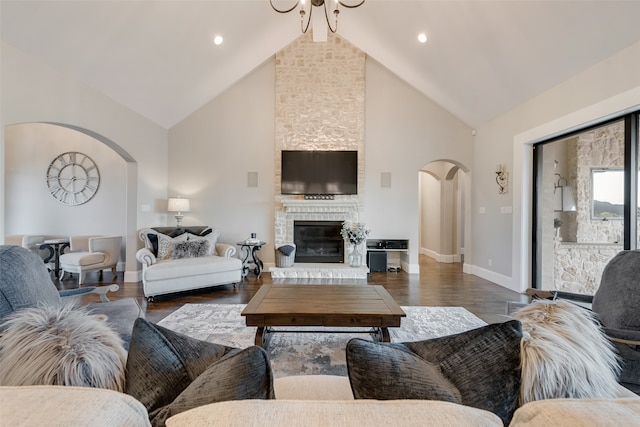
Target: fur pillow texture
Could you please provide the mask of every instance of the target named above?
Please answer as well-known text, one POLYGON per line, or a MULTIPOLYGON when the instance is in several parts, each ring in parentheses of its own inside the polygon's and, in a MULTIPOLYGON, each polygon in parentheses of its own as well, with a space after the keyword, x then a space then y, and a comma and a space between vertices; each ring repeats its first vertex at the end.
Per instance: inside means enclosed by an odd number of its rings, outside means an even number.
POLYGON ((173 238, 162 234, 157 234, 158 244, 158 250, 156 256, 157 260, 162 260, 171 259, 173 255, 173 251, 175 244, 182 242, 188 241, 188 233, 184 233, 180 235, 173 238))
POLYGON ((74 304, 68 304, 61 307, 38 307, 22 309, 7 317, 2 324, 3 332, 0 338, 0 386, 50 385, 80 386, 110 389, 122 392, 124 388, 126 353, 122 340, 116 332, 110 328, 104 316, 92 314, 87 310, 74 304))
POLYGON ((604 333, 596 318, 594 313, 568 301, 558 300, 553 301, 539 300, 519 310, 512 316, 522 323, 523 337, 521 344, 521 404, 533 401, 554 398, 616 398, 620 369, 620 363, 613 346, 604 333))
POLYGON ((210 255, 210 245, 209 241, 205 240, 197 240, 193 241, 179 242, 174 245, 172 253, 172 258, 174 259, 193 258, 202 257, 210 255))
POLYGON ((178 413, 211 403, 230 400, 257 399, 274 399, 273 376, 267 354, 262 348, 254 346, 243 349, 238 349, 218 344, 201 341, 156 325, 140 318, 135 321, 126 367, 126 393, 139 400, 146 407, 152 426, 164 426, 166 419, 178 413))
POLYGON ((203 241, 207 241, 209 244, 209 248, 208 255, 216 255, 216 247, 217 239, 219 238, 220 232, 218 229, 211 229, 211 232, 205 235, 195 235, 187 232, 188 241, 192 242, 203 241))
POLYGON ((355 399, 397 400, 402 399, 419 399, 447 401, 490 411, 498 415, 507 426, 518 406, 518 394, 520 386, 520 342, 522 335, 519 321, 510 321, 503 323, 489 325, 462 333, 428 340, 395 344, 374 342, 356 338, 348 342, 346 352, 348 374, 355 399))

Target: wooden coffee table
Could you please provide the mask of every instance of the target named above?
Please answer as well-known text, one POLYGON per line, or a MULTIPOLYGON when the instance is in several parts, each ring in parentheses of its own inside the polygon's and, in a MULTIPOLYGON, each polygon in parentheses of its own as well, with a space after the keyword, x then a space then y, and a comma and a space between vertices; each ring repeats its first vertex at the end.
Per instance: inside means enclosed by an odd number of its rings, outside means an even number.
POLYGON ((246 326, 257 326, 255 345, 265 348, 274 332, 337 332, 329 330, 319 331, 272 330, 276 326, 286 326, 361 327, 372 328, 371 333, 377 341, 390 342, 388 327, 401 327, 401 318, 407 315, 382 286, 358 285, 293 285, 263 285, 249 302, 241 314, 246 317, 246 326))

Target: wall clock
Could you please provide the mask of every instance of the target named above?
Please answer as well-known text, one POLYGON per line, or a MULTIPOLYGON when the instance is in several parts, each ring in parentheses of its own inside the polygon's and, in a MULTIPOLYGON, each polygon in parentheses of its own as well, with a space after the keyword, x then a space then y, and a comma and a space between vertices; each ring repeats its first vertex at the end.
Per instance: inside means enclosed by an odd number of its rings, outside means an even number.
POLYGON ((46 181, 49 192, 56 200, 66 205, 80 205, 89 201, 97 192, 100 182, 100 176, 98 168, 94 161, 88 156, 79 152, 66 152, 56 157, 50 164, 47 170, 46 177, 46 181))

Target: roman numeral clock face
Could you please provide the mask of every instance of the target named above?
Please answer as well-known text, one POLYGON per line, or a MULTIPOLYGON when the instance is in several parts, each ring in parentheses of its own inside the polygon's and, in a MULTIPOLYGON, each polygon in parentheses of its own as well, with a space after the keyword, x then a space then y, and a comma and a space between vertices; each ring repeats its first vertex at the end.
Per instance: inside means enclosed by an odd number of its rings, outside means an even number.
POLYGON ((98 189, 100 181, 100 176, 99 171, 94 161, 86 155, 78 152, 66 152, 55 158, 48 167, 46 178, 47 186, 50 194, 57 200, 66 205, 80 205, 89 201, 96 193, 98 189))

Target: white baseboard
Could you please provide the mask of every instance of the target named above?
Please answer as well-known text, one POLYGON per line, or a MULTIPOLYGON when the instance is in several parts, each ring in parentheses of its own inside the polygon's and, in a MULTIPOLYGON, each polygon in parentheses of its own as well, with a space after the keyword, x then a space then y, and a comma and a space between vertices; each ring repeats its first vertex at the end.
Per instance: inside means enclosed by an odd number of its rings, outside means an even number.
POLYGON ((453 254, 449 255, 441 254, 426 248, 421 248, 420 253, 429 257, 439 262, 444 263, 452 263, 461 261, 461 254, 453 254))
POLYGON ((516 292, 520 292, 520 289, 515 286, 511 277, 506 276, 480 267, 468 264, 463 264, 463 272, 465 273, 472 274, 497 284, 508 289, 512 290, 516 292))
POLYGON ((419 274, 420 272, 419 264, 411 264, 405 261, 401 261, 401 268, 405 271, 410 274, 419 274))
POLYGON ((137 270, 135 271, 125 271, 124 276, 124 282, 134 282, 136 283, 142 281, 142 272, 141 270, 137 270))

